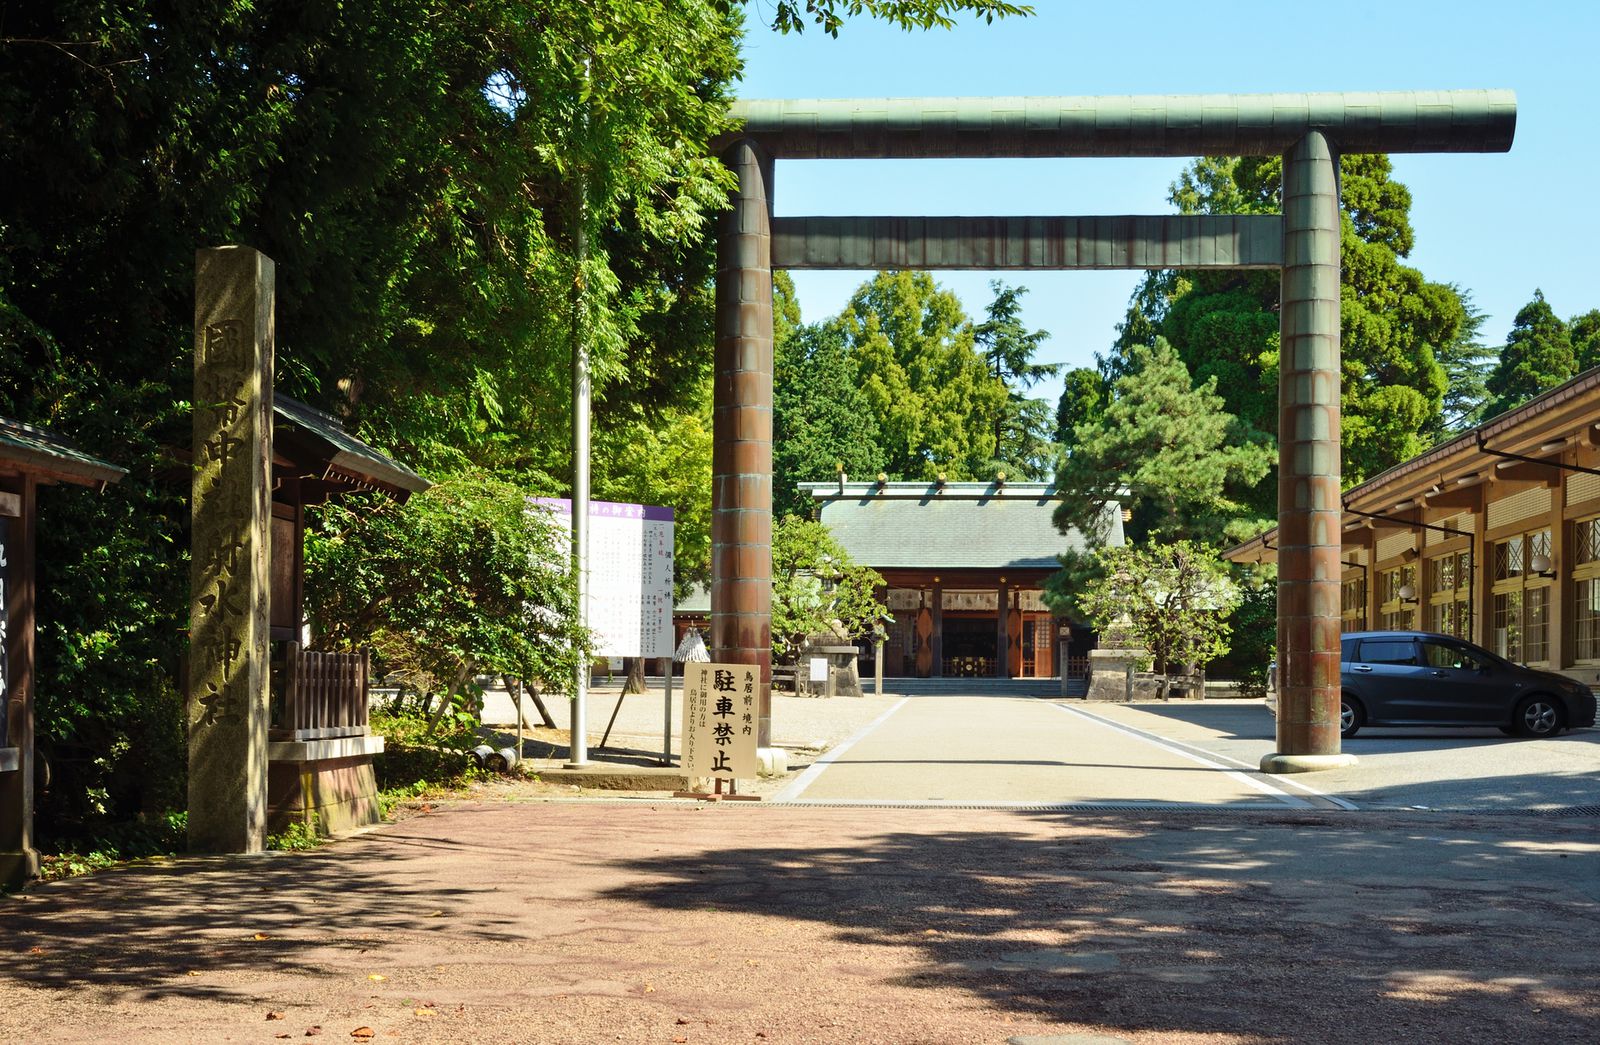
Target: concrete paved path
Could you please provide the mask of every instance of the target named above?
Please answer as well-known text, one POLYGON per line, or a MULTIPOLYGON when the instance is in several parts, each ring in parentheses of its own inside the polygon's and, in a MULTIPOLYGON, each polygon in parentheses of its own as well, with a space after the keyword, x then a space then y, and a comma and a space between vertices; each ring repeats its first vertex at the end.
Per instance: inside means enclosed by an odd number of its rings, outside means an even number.
POLYGON ((1163 738, 1090 707, 1029 698, 990 696, 920 696, 907 698, 855 736, 832 750, 775 797, 780 801, 957 804, 1163 804, 1266 808, 1303 808, 1333 805, 1302 786, 1261 775, 1251 767, 1211 755, 1189 745, 1163 738))

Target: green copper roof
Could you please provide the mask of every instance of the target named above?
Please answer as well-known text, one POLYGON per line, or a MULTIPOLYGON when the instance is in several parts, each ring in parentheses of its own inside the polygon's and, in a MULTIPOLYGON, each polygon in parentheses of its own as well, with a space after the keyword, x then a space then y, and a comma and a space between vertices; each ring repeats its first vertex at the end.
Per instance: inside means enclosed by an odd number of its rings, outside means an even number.
MULTIPOLYGON (((1057 568, 1060 553, 1085 548, 1084 536, 1076 531, 1060 534, 1050 518, 1060 499, 1052 485, 1037 483, 885 483, 843 483, 800 483, 820 509, 820 518, 855 562, 876 568, 985 569, 1057 568)), ((1123 543, 1120 506, 1112 503, 1105 508, 1110 544, 1123 543)))
POLYGON ((393 488, 407 494, 424 491, 432 484, 410 469, 345 431, 341 422, 332 415, 280 394, 275 394, 272 399, 275 415, 319 444, 330 466, 345 474, 393 488))
POLYGON ((0 416, 0 463, 15 465, 26 471, 46 472, 68 481, 89 485, 115 483, 127 474, 127 470, 88 454, 66 439, 48 430, 0 416))

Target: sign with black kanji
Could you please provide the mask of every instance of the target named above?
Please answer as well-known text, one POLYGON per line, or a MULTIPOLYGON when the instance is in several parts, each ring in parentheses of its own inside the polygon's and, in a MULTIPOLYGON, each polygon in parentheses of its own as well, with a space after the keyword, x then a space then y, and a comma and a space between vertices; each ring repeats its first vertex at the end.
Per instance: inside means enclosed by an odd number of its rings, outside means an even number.
POLYGON ((758 777, 757 730, 759 667, 745 664, 685 663, 685 691, 682 739, 682 766, 689 776, 750 780, 758 777))

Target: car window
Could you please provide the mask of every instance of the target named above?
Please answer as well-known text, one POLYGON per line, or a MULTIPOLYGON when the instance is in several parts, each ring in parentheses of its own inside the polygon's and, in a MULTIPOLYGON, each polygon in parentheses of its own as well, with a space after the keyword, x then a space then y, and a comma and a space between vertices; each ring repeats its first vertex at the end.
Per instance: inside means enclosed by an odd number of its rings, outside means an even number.
POLYGON ((1424 640, 1420 643, 1424 661, 1429 667, 1457 669, 1476 667, 1468 662, 1468 657, 1465 650, 1442 642, 1424 640))
POLYGON ((1368 663, 1412 665, 1417 663, 1414 644, 1410 639, 1363 640, 1360 645, 1359 660, 1368 663))

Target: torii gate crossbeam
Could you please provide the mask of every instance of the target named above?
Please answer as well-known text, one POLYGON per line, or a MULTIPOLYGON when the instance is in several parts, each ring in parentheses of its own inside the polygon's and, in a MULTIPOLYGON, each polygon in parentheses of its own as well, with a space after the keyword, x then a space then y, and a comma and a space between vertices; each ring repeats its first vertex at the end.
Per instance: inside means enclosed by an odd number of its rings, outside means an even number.
POLYGON ((747 101, 733 105, 743 130, 719 145, 739 185, 719 224, 713 472, 712 642, 714 659, 761 666, 760 744, 771 757, 770 673, 772 361, 771 268, 966 268, 971 269, 1280 268, 1278 677, 1281 684, 1276 752, 1261 762, 1268 772, 1300 772, 1352 763, 1340 750, 1338 705, 1341 550, 1338 155, 1342 152, 1501 152, 1511 148, 1517 105, 1510 90, 1178 96, 747 101), (1283 215, 896 218, 772 217, 771 186, 775 159, 864 158, 1282 155, 1283 215))

